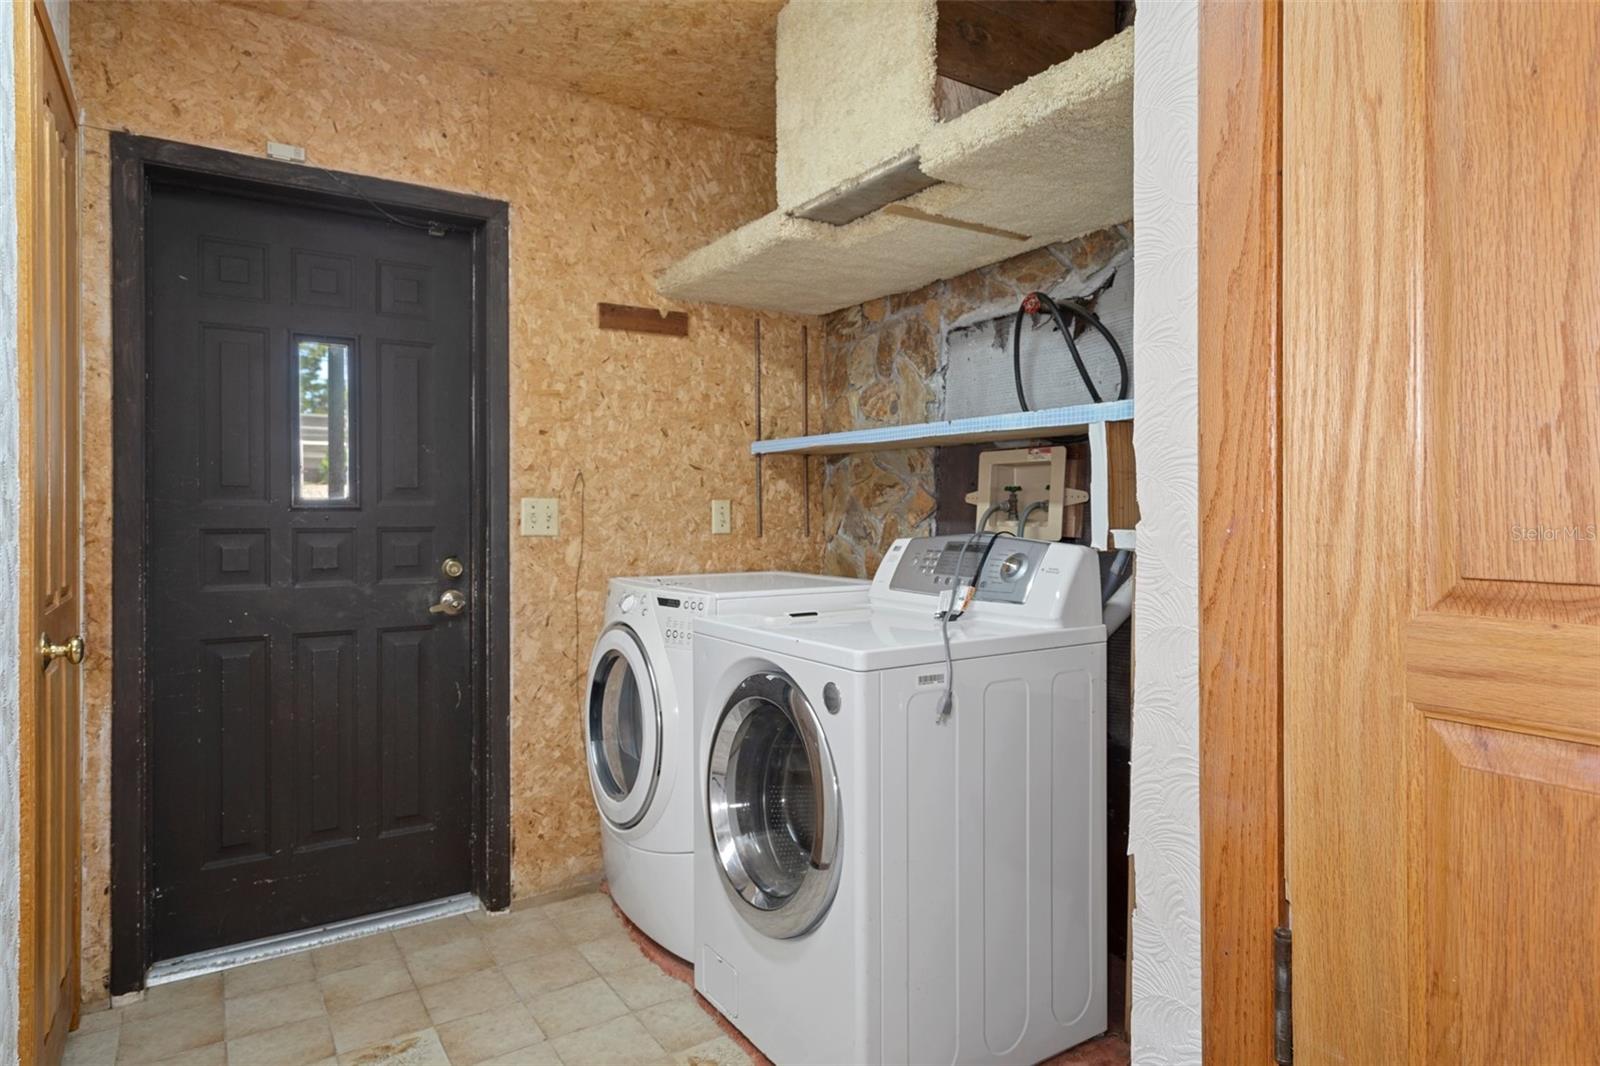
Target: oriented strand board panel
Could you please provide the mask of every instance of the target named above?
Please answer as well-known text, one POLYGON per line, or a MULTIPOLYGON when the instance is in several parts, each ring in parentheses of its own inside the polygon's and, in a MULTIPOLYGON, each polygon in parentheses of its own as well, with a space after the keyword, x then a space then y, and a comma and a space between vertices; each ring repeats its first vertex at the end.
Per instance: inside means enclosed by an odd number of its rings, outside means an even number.
POLYGON ((244 7, 295 19, 311 26, 451 64, 466 62, 495 74, 579 92, 637 110, 770 139, 774 132, 775 31, 781 0, 606 0, 602 3, 489 0, 229 0, 244 7))
POLYGON ((777 194, 780 209, 795 208, 895 158, 914 146, 937 122, 933 90, 936 19, 935 0, 790 0, 779 17, 777 35, 777 194))
MULTIPOLYGON (((755 537, 753 314, 662 303, 650 275, 691 248, 772 207, 771 142, 642 114, 587 97, 330 33, 317 25, 227 4, 73 3, 72 46, 86 124, 82 193, 86 637, 84 759, 84 987, 90 1000, 103 999, 109 959, 108 873, 111 566, 111 360, 108 130, 118 129, 259 155, 268 138, 304 145, 310 164, 501 198, 510 203, 510 327, 511 495, 559 498, 562 536, 525 539, 512 530, 512 828, 514 892, 524 895, 600 870, 598 824, 583 765, 580 692, 610 576, 767 568, 816 569, 821 552, 821 463, 811 463, 814 537, 805 535, 803 460, 784 457, 765 462, 765 537, 755 537), (597 301, 689 311, 689 338, 600 331, 595 321, 597 301), (733 500, 733 534, 709 536, 710 497, 733 500)), ((763 428, 776 436, 801 431, 802 320, 763 315, 763 428)))

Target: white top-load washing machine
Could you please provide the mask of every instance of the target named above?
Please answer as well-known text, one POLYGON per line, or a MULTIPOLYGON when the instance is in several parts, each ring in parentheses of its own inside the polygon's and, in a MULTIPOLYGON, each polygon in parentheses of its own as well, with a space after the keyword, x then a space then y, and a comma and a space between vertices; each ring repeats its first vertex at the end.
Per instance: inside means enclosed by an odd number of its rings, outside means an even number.
POLYGON ((874 577, 869 606, 803 617, 725 615, 696 624, 695 673, 699 721, 695 986, 775 1063, 1035 1063, 1103 1032, 1106 1027, 1105 807, 1105 652, 1098 563, 1094 551, 1075 545, 962 535, 897 541, 874 577), (949 672, 939 619, 940 594, 976 574, 982 568, 971 609, 948 626, 954 705, 941 716, 949 672))
POLYGON ((730 610, 778 613, 817 611, 865 602, 867 581, 787 572, 757 572, 613 579, 609 586, 604 627, 592 653, 584 716, 590 785, 601 817, 604 863, 611 895, 625 914, 644 932, 672 953, 688 958, 693 949, 692 858, 694 821, 692 663, 693 621, 730 610))

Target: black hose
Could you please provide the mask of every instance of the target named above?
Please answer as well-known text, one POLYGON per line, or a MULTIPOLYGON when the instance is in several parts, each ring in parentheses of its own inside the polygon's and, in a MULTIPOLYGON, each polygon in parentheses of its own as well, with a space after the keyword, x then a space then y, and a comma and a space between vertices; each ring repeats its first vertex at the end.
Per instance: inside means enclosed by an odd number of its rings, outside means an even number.
POLYGON ((1064 308, 1096 329, 1107 341, 1117 361, 1119 369, 1118 400, 1126 399, 1128 384, 1128 369, 1125 355, 1113 334, 1085 304, 1071 300, 1055 301, 1045 293, 1035 292, 1025 297, 1016 317, 1013 332, 1013 369, 1015 389, 1021 410, 1031 411, 1024 390, 1021 367, 1020 339, 1024 317, 1041 309, 1048 311, 1065 341, 1080 377, 1094 403, 1104 402, 1085 365, 1075 339, 1062 314, 1064 308))

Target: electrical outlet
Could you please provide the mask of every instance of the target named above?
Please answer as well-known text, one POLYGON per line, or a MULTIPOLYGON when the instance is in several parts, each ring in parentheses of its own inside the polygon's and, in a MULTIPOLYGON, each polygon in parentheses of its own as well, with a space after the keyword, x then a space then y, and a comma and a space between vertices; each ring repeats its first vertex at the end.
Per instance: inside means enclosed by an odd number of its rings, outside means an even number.
POLYGON ((554 498, 522 498, 520 516, 521 535, 526 536, 554 537, 558 535, 558 500, 554 498))
POLYGON ((711 533, 716 534, 731 534, 731 501, 724 499, 711 501, 711 533))

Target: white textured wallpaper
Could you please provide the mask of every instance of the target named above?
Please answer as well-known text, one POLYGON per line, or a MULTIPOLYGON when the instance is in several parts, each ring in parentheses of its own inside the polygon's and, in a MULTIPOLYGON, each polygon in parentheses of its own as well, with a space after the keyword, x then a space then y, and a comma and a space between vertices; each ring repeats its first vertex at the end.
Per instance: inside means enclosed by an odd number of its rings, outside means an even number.
POLYGON ((15 91, 12 11, 0 12, 0 648, 7 649, 0 657, 0 1063, 17 1062, 19 853, 18 670, 18 536, 19 502, 16 320, 17 300, 17 243, 15 169, 15 91))
POLYGON ((1141 1064, 1194 1063, 1201 1059, 1198 751, 1197 195, 1197 6, 1193 3, 1143 0, 1138 7, 1133 128, 1135 252, 1139 281, 1134 318, 1135 344, 1139 353, 1139 391, 1134 436, 1138 467, 1139 527, 1130 831, 1130 848, 1135 858, 1136 908, 1133 919, 1132 1061, 1141 1064))

